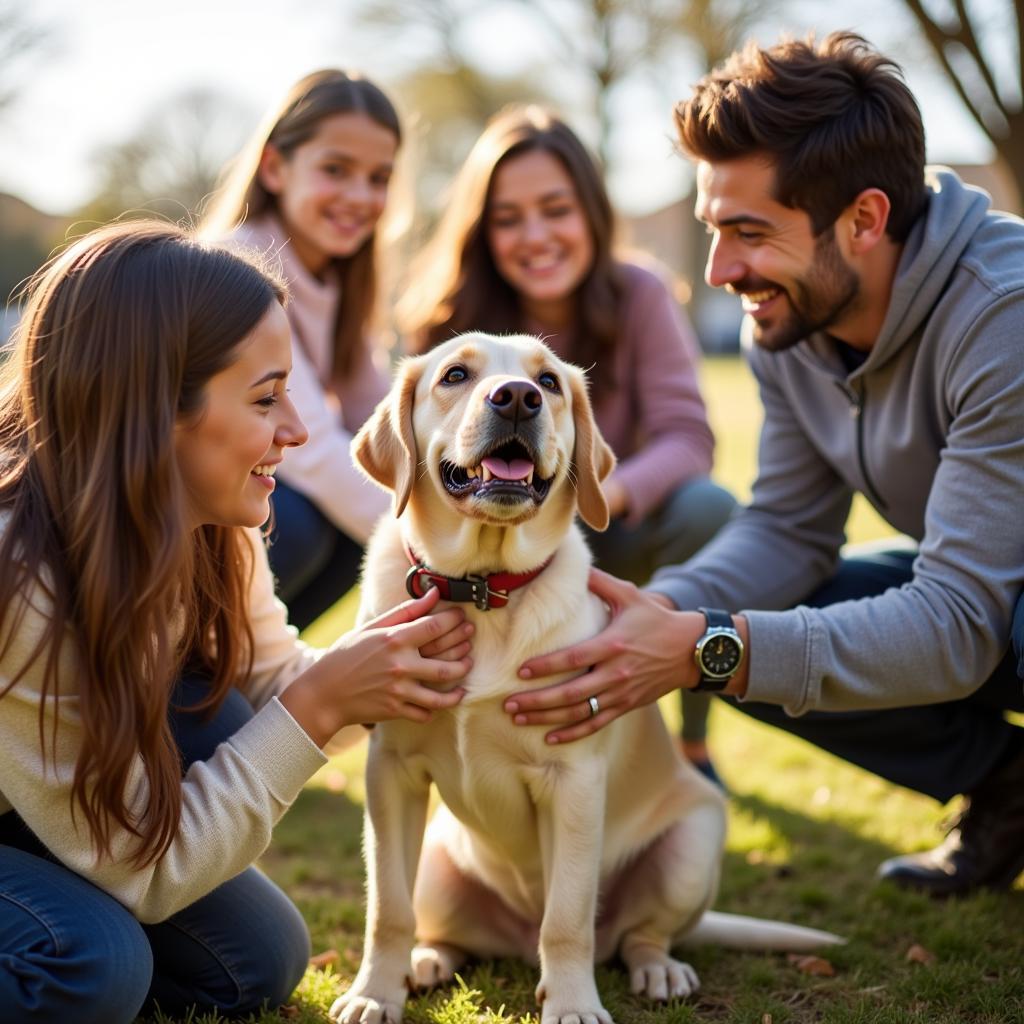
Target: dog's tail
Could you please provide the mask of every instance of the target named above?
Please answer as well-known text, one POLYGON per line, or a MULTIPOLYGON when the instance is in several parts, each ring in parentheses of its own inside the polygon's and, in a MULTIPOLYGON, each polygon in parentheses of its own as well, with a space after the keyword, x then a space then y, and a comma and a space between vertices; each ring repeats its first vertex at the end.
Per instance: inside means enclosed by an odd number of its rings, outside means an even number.
POLYGON ((846 940, 832 933, 811 928, 770 920, 707 910, 693 929, 678 940, 683 945, 718 945, 726 948, 746 950, 795 952, 811 951, 827 945, 845 944, 846 940))

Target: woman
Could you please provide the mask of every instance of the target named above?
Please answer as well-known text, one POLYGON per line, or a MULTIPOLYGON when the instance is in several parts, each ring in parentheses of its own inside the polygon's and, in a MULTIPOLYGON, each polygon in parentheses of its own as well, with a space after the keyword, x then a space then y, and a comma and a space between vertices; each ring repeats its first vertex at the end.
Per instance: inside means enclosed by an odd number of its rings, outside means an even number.
POLYGON ((325 759, 320 748, 343 726, 395 717, 427 721, 433 710, 457 704, 462 691, 438 692, 422 682, 449 685, 466 674, 468 627, 457 610, 423 618, 436 600, 413 601, 316 653, 297 641, 278 602, 257 527, 267 519, 276 470, 286 452, 305 441, 305 430, 286 393, 292 346, 279 283, 242 258, 166 225, 136 222, 102 228, 78 241, 36 276, 0 384, 0 737, 0 1021, 131 1021, 147 999, 176 1014, 189 1006, 240 1013, 285 1000, 303 973, 310 946, 304 923, 289 899, 250 865, 269 842, 272 827, 325 759))
POLYGON ((351 438, 389 386, 387 357, 372 340, 378 276, 377 227, 384 212, 401 133, 397 112, 382 91, 364 78, 338 70, 322 70, 295 83, 234 162, 201 226, 201 234, 276 255, 291 293, 287 312, 295 340, 291 397, 310 434, 307 443, 282 469, 273 502, 275 516, 269 557, 292 622, 302 630, 356 583, 365 543, 377 518, 387 508, 387 497, 354 468, 348 450, 351 438))
MULTIPOLYGON (((637 263, 617 257, 613 248, 614 216, 598 165, 571 129, 559 118, 537 106, 516 106, 493 117, 468 156, 435 233, 412 268, 411 285, 398 311, 414 350, 423 350, 461 330, 524 331, 541 335, 558 355, 588 368, 598 425, 620 461, 605 487, 613 522, 605 534, 589 534, 598 566, 641 584, 660 566, 685 561, 712 537, 733 511, 734 498, 709 480, 714 443, 698 388, 695 365, 697 351, 692 332, 660 278, 637 263)), ((703 772, 716 779, 706 748, 707 697, 689 694, 684 700, 683 751, 703 772)))

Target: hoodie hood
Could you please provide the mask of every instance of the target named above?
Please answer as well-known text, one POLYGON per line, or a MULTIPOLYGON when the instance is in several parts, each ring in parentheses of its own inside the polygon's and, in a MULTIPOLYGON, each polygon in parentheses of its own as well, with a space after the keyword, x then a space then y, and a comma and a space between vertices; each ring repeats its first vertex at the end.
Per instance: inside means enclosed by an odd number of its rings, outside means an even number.
MULTIPOLYGON (((897 269, 888 310, 877 340, 864 364, 854 374, 879 369, 919 330, 947 286, 950 277, 989 211, 991 199, 984 191, 964 184, 953 171, 945 168, 928 168, 925 185, 930 196, 924 213, 915 223, 905 243, 897 269)), ((823 364, 835 375, 839 367, 832 341, 823 335, 816 335, 797 347, 799 356, 820 370, 823 364)))

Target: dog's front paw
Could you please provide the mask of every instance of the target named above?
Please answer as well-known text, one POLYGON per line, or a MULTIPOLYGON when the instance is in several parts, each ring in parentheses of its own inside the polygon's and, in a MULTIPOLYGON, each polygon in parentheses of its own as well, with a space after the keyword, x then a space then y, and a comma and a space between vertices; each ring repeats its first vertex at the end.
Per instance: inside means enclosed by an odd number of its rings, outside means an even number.
POLYGON ((330 1019, 341 1024, 401 1024, 404 1001, 404 991, 398 998, 384 999, 362 994, 353 988, 335 1000, 329 1011, 330 1019))
POLYGON ((536 998, 542 1005, 541 1024, 613 1024, 612 1018, 602 1005, 592 978, 571 983, 547 980, 543 975, 536 991, 536 998))
POLYGON ((641 954, 637 951, 626 959, 630 974, 632 993, 663 1003, 673 998, 683 998, 691 995, 699 989, 699 979, 693 968, 687 963, 677 960, 658 950, 647 948, 641 954))
POLYGON ((412 953, 412 974, 414 987, 419 990, 432 988, 452 981, 456 971, 465 960, 465 955, 457 948, 439 943, 431 945, 422 945, 415 947, 412 953))

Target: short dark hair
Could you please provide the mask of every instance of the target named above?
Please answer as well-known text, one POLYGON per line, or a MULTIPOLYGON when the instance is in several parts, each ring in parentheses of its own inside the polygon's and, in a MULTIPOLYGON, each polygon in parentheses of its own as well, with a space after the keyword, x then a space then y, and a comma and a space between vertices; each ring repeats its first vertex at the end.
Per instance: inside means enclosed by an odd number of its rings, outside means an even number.
POLYGON ((864 38, 851 32, 835 32, 816 45, 812 36, 803 41, 786 41, 766 50, 751 42, 698 82, 691 97, 677 104, 675 116, 681 147, 692 158, 716 163, 763 153, 776 167, 775 198, 787 206, 808 212, 816 235, 827 229, 862 190, 875 187, 886 193, 892 205, 886 231, 895 241, 904 241, 928 200, 924 182, 925 142, 920 110, 896 62, 876 52, 864 38))

